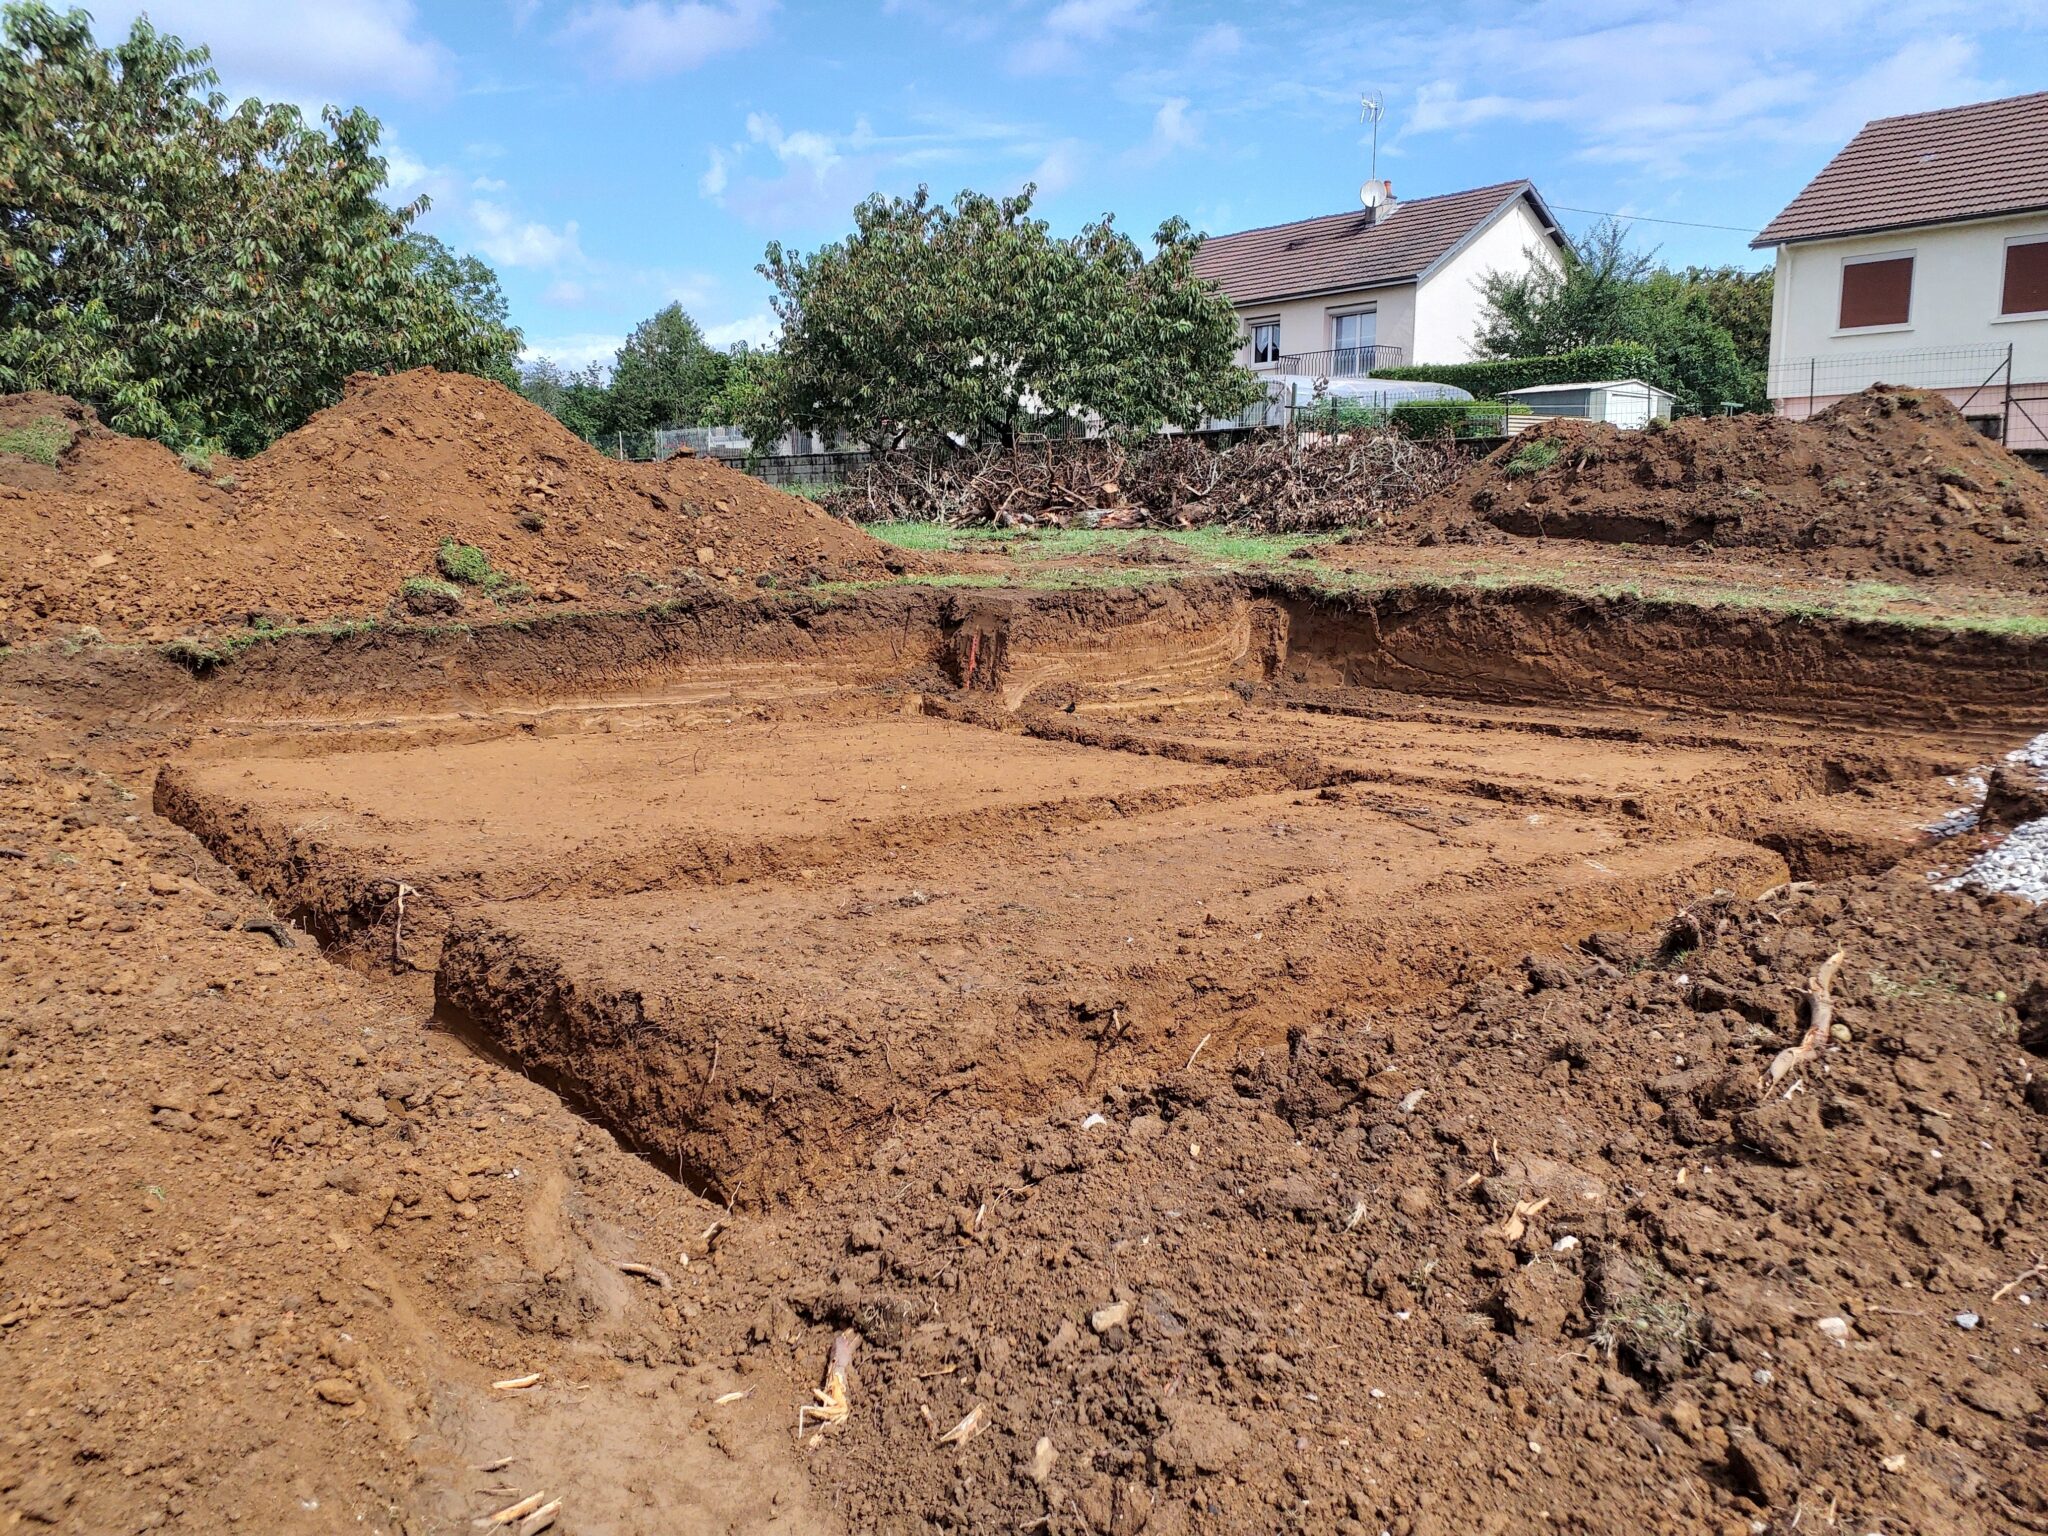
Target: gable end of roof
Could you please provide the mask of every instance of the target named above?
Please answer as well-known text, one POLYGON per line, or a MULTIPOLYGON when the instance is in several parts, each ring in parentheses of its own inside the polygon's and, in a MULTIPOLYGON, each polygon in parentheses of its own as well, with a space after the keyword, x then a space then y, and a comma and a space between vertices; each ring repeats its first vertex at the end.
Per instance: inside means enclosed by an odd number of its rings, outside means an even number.
POLYGON ((1750 243, 1755 248, 2048 210, 2048 91, 1874 121, 1867 123, 1750 243))
POLYGON ((1529 181, 1522 180, 1397 204, 1392 214, 1377 222, 1363 212, 1347 212, 1213 237, 1204 242, 1194 261, 1197 275, 1214 282, 1233 303, 1243 305, 1418 282, 1526 195, 1553 234, 1557 224, 1529 181))

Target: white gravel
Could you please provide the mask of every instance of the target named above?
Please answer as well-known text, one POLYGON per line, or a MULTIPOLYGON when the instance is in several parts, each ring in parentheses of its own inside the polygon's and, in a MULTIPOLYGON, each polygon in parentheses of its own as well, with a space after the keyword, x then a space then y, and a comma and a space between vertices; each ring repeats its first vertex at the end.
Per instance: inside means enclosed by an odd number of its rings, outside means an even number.
POLYGON ((1938 889, 1952 892, 1967 886, 1989 891, 2004 892, 2038 903, 2048 900, 2048 818, 2025 823, 2013 829, 2002 841, 1973 860, 1960 874, 1939 883, 1938 889))
MULTIPOLYGON (((2012 894, 2037 903, 2048 901, 2048 819, 2019 824, 1995 846, 1978 856, 1957 875, 1936 881, 1938 890, 1953 891, 1966 887, 2012 894)), ((1971 774, 1957 785, 1972 792, 1972 803, 1956 808, 1924 829, 1940 837, 1950 837, 1975 829, 1980 819, 1986 785, 1984 777, 1971 774)), ((2043 733, 2004 757, 2006 763, 2025 766, 2048 776, 2048 733, 2043 733)))

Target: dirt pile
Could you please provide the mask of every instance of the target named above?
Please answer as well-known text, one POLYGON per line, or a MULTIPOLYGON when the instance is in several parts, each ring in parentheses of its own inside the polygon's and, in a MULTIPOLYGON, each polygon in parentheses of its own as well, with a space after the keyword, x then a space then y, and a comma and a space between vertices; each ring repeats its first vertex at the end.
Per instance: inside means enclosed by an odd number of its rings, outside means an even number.
POLYGON ((807 1212, 744 1250, 768 1296, 755 1346, 807 1386, 838 1326, 862 1332, 852 1419, 812 1457, 857 1529, 1215 1530, 1748 1532, 1825 1523, 1858 1530, 2048 1529, 2048 1483, 2040 1456, 2043 1278, 2020 1282, 2048 1235, 2038 1171, 2048 1155, 2048 1101, 2023 1033, 2048 921, 2011 900, 1955 901, 1909 872, 1688 912, 1664 939, 1596 935, 1584 952, 1538 958, 1435 1009, 1336 1011, 1293 1032, 1286 1047, 1169 1075, 1149 1089, 1072 1102, 1033 1122, 902 1134, 876 1152, 872 1182, 807 1212), (1803 994, 1840 950, 1824 1046, 1766 1089, 1771 1062, 1814 1024, 1803 994), (979 1410, 978 1430, 957 1453, 931 1441, 979 1410))
POLYGON ((1499 534, 1645 544, 1738 547, 1801 555, 1834 573, 1856 576, 1891 573, 2048 585, 2048 479, 1971 428, 1954 406, 1941 396, 1878 385, 1801 423, 1773 416, 1686 418, 1661 428, 1624 431, 1603 423, 1548 421, 1498 449, 1453 488, 1412 508, 1392 531, 1431 542, 1491 539, 1499 534))
POLYGON ((683 457, 657 466, 615 462, 598 454, 545 413, 490 380, 426 370, 352 379, 344 399, 248 462, 198 464, 100 426, 86 407, 48 395, 0 400, 0 429, 19 420, 52 422, 74 434, 52 468, 20 454, 0 454, 0 601, 19 640, 89 625, 106 634, 158 637, 209 626, 370 616, 392 609, 408 576, 433 580, 411 593, 413 609, 494 614, 505 602, 649 599, 709 585, 735 589, 876 576, 904 565, 901 557, 812 505, 722 466, 683 457), (467 546, 479 554, 442 560, 442 545, 467 546))

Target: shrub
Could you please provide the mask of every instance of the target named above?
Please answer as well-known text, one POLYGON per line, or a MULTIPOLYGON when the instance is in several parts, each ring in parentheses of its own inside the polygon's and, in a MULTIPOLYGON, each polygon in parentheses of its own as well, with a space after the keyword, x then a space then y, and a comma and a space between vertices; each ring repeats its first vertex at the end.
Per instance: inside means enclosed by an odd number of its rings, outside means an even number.
POLYGON ((23 425, 0 431, 0 453, 16 455, 49 467, 55 467, 61 454, 70 446, 75 437, 73 429, 60 418, 47 416, 37 418, 23 425))
POLYGON ((1505 467, 1507 477, 1513 479, 1533 475, 1556 464, 1562 452, 1561 446, 1554 438, 1538 437, 1527 441, 1520 445, 1505 467))

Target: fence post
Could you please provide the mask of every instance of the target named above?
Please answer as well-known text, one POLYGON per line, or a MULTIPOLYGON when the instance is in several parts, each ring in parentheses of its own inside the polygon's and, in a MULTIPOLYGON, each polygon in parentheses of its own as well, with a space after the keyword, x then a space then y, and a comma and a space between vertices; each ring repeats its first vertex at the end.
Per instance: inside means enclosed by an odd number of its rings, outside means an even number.
POLYGON ((2009 341, 2006 349, 2004 390, 1999 439, 2002 445, 2009 446, 2010 432, 2010 418, 2013 406, 2013 378, 2014 344, 2009 341))
POLYGON ((1809 368, 1808 419, 1814 414, 1815 386, 1817 363, 1817 358, 1809 357, 1809 368))

